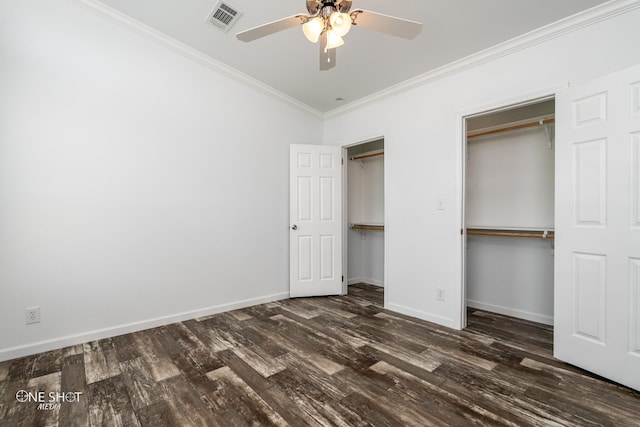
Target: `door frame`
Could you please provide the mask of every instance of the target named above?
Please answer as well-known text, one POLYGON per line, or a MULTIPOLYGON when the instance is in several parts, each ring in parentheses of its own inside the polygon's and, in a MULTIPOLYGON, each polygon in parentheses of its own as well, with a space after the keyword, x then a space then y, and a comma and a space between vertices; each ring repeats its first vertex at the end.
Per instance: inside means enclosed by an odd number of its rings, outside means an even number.
POLYGON ((459 262, 459 272, 457 293, 456 298, 458 302, 455 308, 454 319, 457 323, 457 329, 463 330, 467 325, 467 306, 466 299, 467 293, 466 260, 466 252, 467 236, 465 230, 466 219, 465 215, 466 207, 466 157, 467 149, 466 126, 467 119, 488 114, 520 107, 551 99, 555 99, 557 92, 568 87, 568 82, 539 91, 526 93, 510 98, 498 100, 471 108, 460 112, 456 114, 457 132, 457 162, 458 171, 456 175, 458 180, 457 185, 457 220, 460 231, 459 262))
MULTIPOLYGON (((345 279, 343 282, 343 294, 346 295, 348 291, 348 234, 349 228, 348 205, 348 161, 347 150, 352 147, 383 139, 385 143, 385 153, 387 140, 385 131, 374 136, 369 136, 364 138, 341 143, 342 150, 343 166, 343 198, 342 202, 343 224, 343 270, 345 279)), ((387 190, 386 157, 383 157, 383 169, 385 170, 383 187, 384 197, 384 261, 384 306, 386 307, 388 303, 388 288, 389 284, 388 275, 388 254, 389 250, 388 243, 388 213, 387 190)))

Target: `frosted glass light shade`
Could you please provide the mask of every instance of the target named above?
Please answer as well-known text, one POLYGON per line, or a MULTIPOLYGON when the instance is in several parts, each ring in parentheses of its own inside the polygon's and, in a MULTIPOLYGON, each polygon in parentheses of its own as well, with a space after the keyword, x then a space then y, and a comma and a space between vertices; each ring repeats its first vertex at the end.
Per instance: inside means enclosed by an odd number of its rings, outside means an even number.
POLYGON ((344 43, 342 37, 333 30, 329 30, 328 32, 327 30, 327 43, 326 48, 329 49, 333 49, 342 46, 344 43))
POLYGON ((309 20, 301 26, 304 33, 308 40, 315 44, 318 40, 324 28, 324 24, 323 20, 319 16, 309 20))
POLYGON ((332 29, 337 35, 341 37, 347 34, 351 28, 352 22, 350 14, 345 13, 333 12, 330 17, 330 24, 332 29))

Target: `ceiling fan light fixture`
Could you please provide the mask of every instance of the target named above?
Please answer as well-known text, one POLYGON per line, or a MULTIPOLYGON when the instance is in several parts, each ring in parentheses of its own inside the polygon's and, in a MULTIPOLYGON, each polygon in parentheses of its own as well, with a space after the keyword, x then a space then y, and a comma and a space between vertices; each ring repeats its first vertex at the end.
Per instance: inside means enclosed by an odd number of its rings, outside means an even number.
POLYGON ((330 15, 329 21, 332 29, 335 33, 341 37, 347 34, 351 28, 352 24, 352 20, 350 15, 346 13, 334 12, 330 15))
POLYGON ((310 19, 302 25, 303 32, 307 39, 313 43, 317 43, 322 32, 324 28, 324 22, 322 18, 319 17, 315 17, 310 19))
POLYGON ((327 33, 327 40, 326 49, 333 49, 342 46, 344 43, 344 41, 340 35, 338 34, 333 30, 328 30, 327 33))
POLYGON ((306 38, 313 43, 320 43, 320 70, 325 71, 335 67, 336 49, 345 43, 342 37, 349 33, 352 26, 358 26, 409 40, 415 38, 420 32, 423 25, 417 22, 360 9, 351 10, 353 0, 306 0, 307 13, 298 14, 265 24, 237 33, 236 37, 241 41, 248 42, 300 25, 306 38))

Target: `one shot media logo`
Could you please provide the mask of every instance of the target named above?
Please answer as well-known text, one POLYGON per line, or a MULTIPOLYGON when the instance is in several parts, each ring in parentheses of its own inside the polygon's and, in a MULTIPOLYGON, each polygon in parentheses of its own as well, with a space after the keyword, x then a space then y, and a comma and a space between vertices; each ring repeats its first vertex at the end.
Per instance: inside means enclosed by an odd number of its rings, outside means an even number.
POLYGON ((38 405, 36 409, 41 410, 59 410, 62 403, 72 403, 77 402, 81 399, 82 392, 55 392, 35 391, 19 390, 16 394, 16 401, 23 403, 37 403, 38 405))

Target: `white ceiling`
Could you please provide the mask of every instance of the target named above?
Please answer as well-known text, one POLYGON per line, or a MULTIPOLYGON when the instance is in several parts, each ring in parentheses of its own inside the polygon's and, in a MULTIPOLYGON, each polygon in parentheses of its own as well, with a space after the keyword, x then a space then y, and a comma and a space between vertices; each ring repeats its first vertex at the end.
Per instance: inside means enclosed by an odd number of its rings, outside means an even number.
POLYGON ((318 71, 318 46, 309 42, 297 27, 248 43, 237 41, 235 33, 269 22, 306 11, 305 0, 224 0, 244 13, 242 17, 227 34, 205 21, 218 0, 100 0, 105 4, 186 44, 296 99, 321 112, 325 112, 341 106, 335 99, 339 97, 349 103, 530 31, 606 2, 600 0, 353 0, 353 7, 422 22, 424 27, 420 35, 413 40, 405 40, 355 27, 345 38, 345 45, 337 49, 337 66, 330 71, 318 71))

